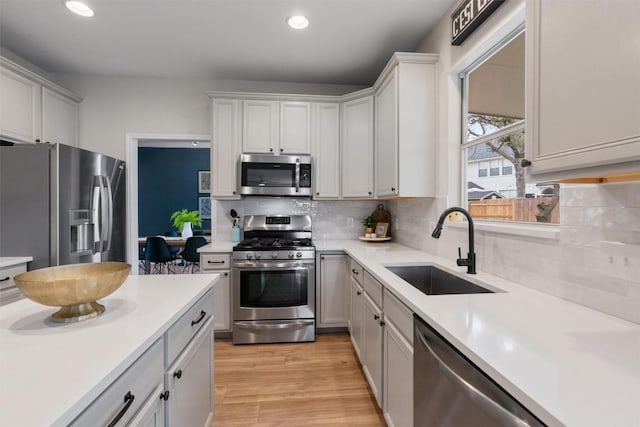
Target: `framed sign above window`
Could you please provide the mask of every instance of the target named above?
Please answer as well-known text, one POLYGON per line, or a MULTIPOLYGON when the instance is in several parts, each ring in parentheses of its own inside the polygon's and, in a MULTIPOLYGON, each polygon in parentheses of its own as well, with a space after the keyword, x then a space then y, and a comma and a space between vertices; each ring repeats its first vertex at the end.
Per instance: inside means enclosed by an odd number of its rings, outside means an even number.
POLYGON ((198 171, 198 193, 210 193, 210 171, 198 171))

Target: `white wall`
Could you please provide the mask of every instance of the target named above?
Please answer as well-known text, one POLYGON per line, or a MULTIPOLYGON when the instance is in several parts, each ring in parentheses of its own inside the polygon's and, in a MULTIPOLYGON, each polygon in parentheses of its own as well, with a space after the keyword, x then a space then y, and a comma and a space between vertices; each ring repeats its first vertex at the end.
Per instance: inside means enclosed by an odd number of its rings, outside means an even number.
POLYGON ((341 95, 363 88, 359 86, 267 82, 211 80, 189 80, 131 77, 94 76, 69 74, 52 74, 51 78, 64 87, 84 98, 79 109, 79 146, 121 159, 125 159, 125 133, 148 134, 210 134, 210 101, 205 92, 216 90, 333 95, 341 95))
MULTIPOLYGON (((476 231, 476 248, 478 269, 636 323, 640 323, 640 182, 592 185, 561 185, 559 236, 554 239, 481 231, 476 231)), ((523 0, 511 0, 503 5, 459 47, 450 46, 449 21, 448 13, 422 44, 419 50, 440 54, 439 70, 440 84, 438 162, 437 185, 439 197, 432 199, 399 200, 391 203, 389 209, 394 215, 394 235, 396 240, 406 245, 451 259, 456 259, 458 246, 465 253, 468 245, 467 228, 446 227, 440 239, 432 239, 430 234, 441 212, 449 206, 460 204, 460 96, 456 75, 474 61, 479 55, 508 34, 523 17, 523 0)))

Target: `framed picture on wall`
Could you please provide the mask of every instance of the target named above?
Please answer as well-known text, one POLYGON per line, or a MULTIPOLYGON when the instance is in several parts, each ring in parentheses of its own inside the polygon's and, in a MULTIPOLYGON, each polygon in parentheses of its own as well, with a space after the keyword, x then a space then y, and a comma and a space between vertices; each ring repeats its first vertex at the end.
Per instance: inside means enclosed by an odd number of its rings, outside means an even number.
POLYGON ((198 198, 199 214, 201 218, 202 219, 211 219, 211 201, 210 197, 200 197, 198 198))
POLYGON ((210 193, 210 171, 198 171, 198 193, 210 193))

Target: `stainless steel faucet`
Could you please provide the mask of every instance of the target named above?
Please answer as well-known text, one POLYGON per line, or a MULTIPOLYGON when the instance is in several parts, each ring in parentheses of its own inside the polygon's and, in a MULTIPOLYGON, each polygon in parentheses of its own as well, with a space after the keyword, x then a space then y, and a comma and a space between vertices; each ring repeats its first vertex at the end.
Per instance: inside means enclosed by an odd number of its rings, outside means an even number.
POLYGON ((472 217, 467 210, 459 207, 452 207, 445 210, 441 215, 435 228, 432 233, 432 237, 437 239, 440 237, 444 221, 451 212, 459 212, 466 216, 468 222, 469 242, 469 251, 466 258, 461 258, 461 249, 458 247, 458 258, 456 262, 458 266, 467 266, 467 274, 476 274, 476 255, 474 251, 474 225, 472 217))

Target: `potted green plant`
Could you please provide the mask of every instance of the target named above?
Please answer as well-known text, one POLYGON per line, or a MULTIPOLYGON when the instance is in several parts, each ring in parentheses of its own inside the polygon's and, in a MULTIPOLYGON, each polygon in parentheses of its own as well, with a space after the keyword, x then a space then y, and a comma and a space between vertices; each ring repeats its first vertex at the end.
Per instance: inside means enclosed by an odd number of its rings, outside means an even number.
POLYGON ((193 234, 191 227, 193 225, 201 227, 202 225, 202 220, 198 210, 188 211, 186 208, 179 211, 176 211, 171 215, 170 219, 175 227, 182 233, 182 237, 186 239, 187 238, 192 236, 193 234))
POLYGON ((368 234, 373 233, 373 228, 377 225, 377 221, 373 215, 369 215, 369 216, 364 217, 361 222, 365 228, 365 234, 368 234))

